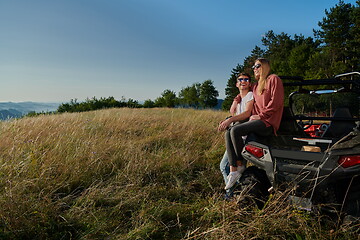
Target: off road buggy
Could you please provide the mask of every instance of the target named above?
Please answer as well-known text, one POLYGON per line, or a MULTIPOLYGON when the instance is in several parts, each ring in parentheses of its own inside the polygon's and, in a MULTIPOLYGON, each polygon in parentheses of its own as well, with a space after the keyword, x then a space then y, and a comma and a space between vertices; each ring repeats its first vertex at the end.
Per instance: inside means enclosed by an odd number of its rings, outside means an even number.
POLYGON ((360 217, 360 106, 360 73, 355 72, 338 75, 332 79, 304 80, 300 78, 282 77, 284 84, 285 91, 294 90, 289 96, 284 108, 282 120, 280 128, 276 135, 264 138, 251 134, 247 137, 247 143, 244 148, 242 154, 249 166, 241 178, 237 189, 244 190, 246 187, 261 208, 269 195, 270 190, 281 191, 292 190, 289 199, 299 207, 308 210, 321 209, 321 211, 342 213, 356 217, 360 217))

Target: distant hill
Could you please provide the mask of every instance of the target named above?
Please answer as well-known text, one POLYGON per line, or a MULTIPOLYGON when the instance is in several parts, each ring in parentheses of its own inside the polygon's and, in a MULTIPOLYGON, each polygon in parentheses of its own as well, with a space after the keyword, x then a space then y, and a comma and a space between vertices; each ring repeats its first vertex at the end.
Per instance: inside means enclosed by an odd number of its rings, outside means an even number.
POLYGON ((22 116, 23 114, 20 112, 14 109, 11 109, 7 110, 0 110, 0 119, 3 120, 13 118, 18 118, 22 116))
POLYGON ((33 111, 36 112, 49 112, 57 110, 57 109, 60 104, 61 103, 53 103, 31 102, 17 102, 19 103, 11 102, 0 102, 0 120, 3 120, 11 118, 18 118, 28 113, 33 111))
POLYGON ((214 108, 214 109, 221 110, 222 109, 222 105, 224 101, 223 99, 218 99, 218 103, 217 104, 214 108))

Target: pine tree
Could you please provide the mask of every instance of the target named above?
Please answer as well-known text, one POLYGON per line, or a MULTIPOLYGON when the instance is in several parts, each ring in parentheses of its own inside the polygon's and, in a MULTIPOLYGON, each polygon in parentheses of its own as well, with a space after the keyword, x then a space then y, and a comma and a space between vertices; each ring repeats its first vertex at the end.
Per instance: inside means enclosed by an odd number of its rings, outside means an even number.
POLYGON ((351 38, 349 43, 350 47, 349 52, 350 50, 352 54, 352 58, 351 58, 349 63, 350 65, 351 71, 360 71, 360 42, 360 0, 359 0, 355 3, 357 4, 354 8, 351 15, 351 20, 353 24, 350 30, 350 32, 351 38))
POLYGON ((162 92, 161 97, 159 97, 156 99, 155 100, 155 106, 160 107, 175 107, 178 102, 178 98, 176 96, 175 92, 172 91, 168 89, 167 89, 162 92))
POLYGON ((199 100, 200 94, 200 88, 201 84, 200 83, 196 83, 191 86, 188 86, 182 89, 179 93, 179 98, 180 104, 182 104, 185 106, 194 108, 198 108, 200 105, 200 98, 199 100))
POLYGON ((199 95, 200 105, 204 108, 212 108, 216 106, 218 101, 217 98, 219 95, 218 91, 217 91, 213 85, 213 81, 211 80, 205 80, 200 86, 200 90, 199 95))
POLYGON ((244 66, 239 64, 234 68, 232 69, 230 78, 228 79, 227 86, 225 89, 225 96, 226 96, 222 104, 222 109, 225 110, 229 110, 233 101, 234 97, 235 98, 239 91, 237 87, 236 88, 237 75, 242 72, 244 71, 244 66))
POLYGON ((352 71, 352 66, 354 63, 354 58, 359 58, 354 55, 354 44, 355 42, 353 34, 356 34, 356 29, 353 20, 357 19, 356 13, 359 13, 354 7, 353 5, 340 0, 339 3, 329 10, 325 10, 326 17, 324 17, 322 21, 318 23, 320 30, 314 30, 315 36, 324 44, 323 48, 323 52, 326 53, 326 57, 330 58, 330 64, 327 71, 327 77, 331 77, 339 73, 352 71))

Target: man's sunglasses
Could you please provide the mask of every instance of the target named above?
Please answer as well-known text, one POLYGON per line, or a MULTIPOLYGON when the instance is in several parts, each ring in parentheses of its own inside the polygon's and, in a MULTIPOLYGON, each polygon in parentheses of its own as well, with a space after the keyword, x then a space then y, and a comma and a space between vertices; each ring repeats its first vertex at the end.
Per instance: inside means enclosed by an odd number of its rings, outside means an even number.
POLYGON ((243 81, 248 82, 249 80, 249 78, 239 78, 236 80, 240 82, 243 81))
POLYGON ((253 66, 252 65, 252 69, 257 69, 262 66, 260 65, 262 64, 257 64, 253 66))

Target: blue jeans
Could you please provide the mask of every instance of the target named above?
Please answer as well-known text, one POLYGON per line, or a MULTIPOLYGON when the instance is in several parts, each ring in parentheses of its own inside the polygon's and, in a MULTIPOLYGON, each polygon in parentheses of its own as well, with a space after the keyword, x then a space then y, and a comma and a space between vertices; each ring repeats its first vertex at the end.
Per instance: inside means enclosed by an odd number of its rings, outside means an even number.
MULTIPOLYGON (((223 176, 225 185, 226 185, 228 181, 227 176, 229 175, 230 171, 230 167, 228 155, 226 151, 225 152, 222 159, 220 163, 220 170, 223 176)), ((236 183, 233 187, 227 190, 226 191, 226 198, 232 197, 233 196, 233 192, 236 186, 236 183)))
POLYGON ((225 152, 222 159, 220 163, 220 170, 223 176, 225 184, 226 185, 228 181, 227 176, 228 176, 230 172, 230 167, 227 153, 225 150, 225 152))

